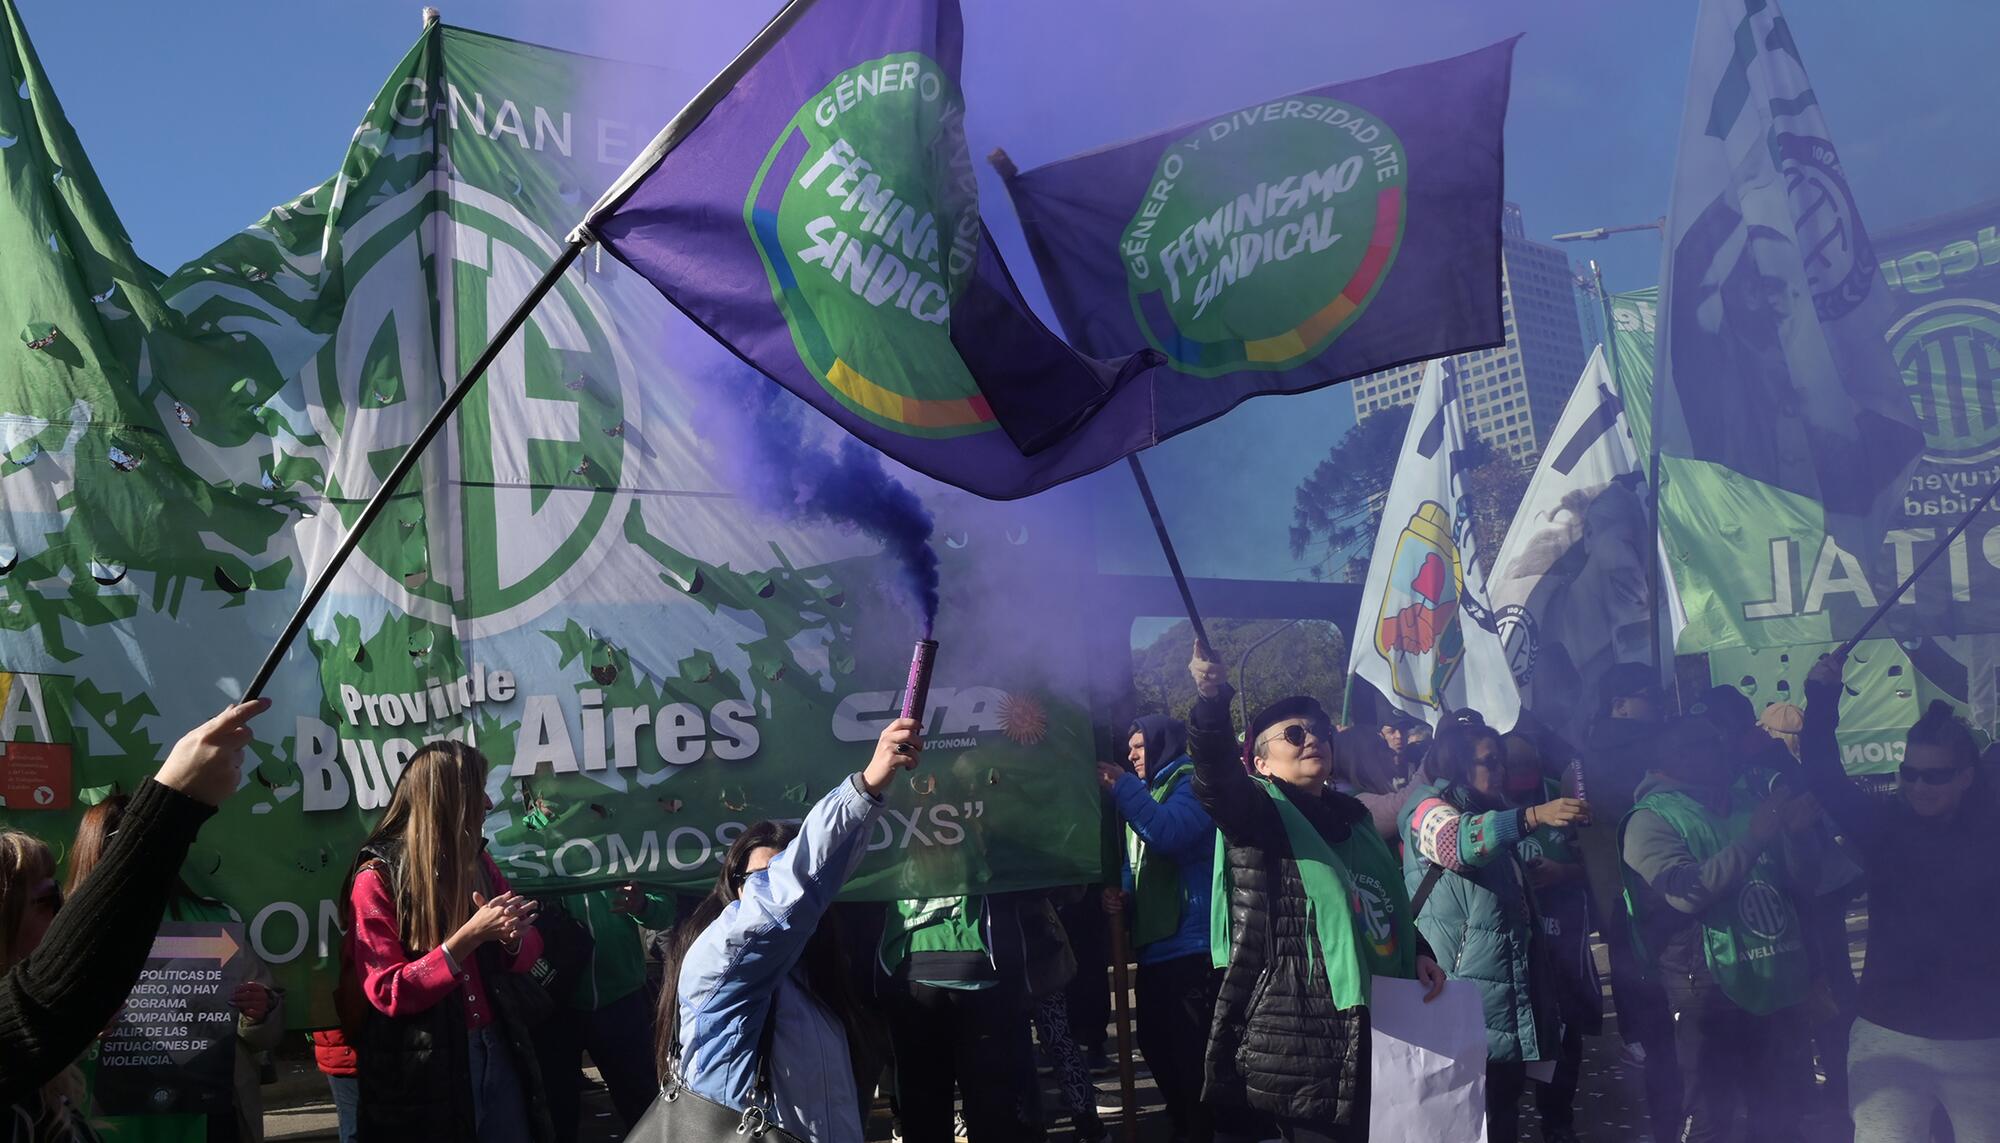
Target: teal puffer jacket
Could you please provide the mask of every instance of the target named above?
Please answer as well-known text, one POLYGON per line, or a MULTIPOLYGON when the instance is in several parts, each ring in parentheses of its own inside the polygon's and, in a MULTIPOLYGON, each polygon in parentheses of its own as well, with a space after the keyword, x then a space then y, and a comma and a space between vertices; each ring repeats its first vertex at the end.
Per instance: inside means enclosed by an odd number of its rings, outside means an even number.
POLYGON ((1412 788, 1400 816, 1406 886, 1413 897, 1433 864, 1445 868, 1417 918, 1417 927, 1450 978, 1474 981, 1483 993, 1489 1060, 1509 1062, 1554 1058, 1560 1049, 1552 978, 1535 936, 1540 927, 1523 866, 1515 851, 1522 836, 1520 810, 1474 812, 1472 792, 1439 780, 1412 788))

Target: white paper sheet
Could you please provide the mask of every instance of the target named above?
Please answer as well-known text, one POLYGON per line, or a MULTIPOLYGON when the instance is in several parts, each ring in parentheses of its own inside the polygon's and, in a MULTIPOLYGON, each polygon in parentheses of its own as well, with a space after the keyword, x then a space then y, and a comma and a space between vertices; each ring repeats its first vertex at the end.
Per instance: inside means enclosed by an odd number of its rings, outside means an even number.
POLYGON ((1485 1143, 1484 1093, 1487 1050, 1481 996, 1475 984, 1463 981, 1449 981, 1442 995, 1430 1004, 1423 1003, 1424 986, 1417 981, 1378 977, 1371 984, 1372 1061, 1371 1143, 1485 1143))

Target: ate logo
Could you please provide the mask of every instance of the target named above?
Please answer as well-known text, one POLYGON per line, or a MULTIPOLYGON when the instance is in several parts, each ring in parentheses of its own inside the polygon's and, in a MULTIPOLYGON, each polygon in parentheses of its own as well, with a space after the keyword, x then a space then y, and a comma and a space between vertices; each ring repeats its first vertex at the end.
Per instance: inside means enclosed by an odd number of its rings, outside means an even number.
MULTIPOLYGON (((637 436, 634 367, 616 336, 610 308, 594 284, 575 271, 562 279, 505 347, 422 459, 411 482, 360 546, 354 566, 393 604, 430 623, 458 623, 466 638, 495 634, 535 619, 587 579, 607 546, 598 542, 608 523, 622 519, 631 493, 622 488, 628 433, 637 436)), ((444 203, 426 183, 374 207, 363 227, 379 212, 390 219, 349 255, 350 295, 329 352, 316 373, 320 391, 311 411, 324 439, 335 442, 329 464, 329 497, 347 526, 440 401, 560 250, 559 244, 505 198, 453 180, 444 203)))
POLYGON ((1738 897, 1738 913, 1746 928, 1756 936, 1769 940, 1776 940, 1783 936, 1788 928, 1789 911, 1780 893, 1769 883, 1759 880, 1753 880, 1745 884, 1738 897))
POLYGON ((1988 460, 2000 450, 2000 346, 2000 304, 1976 298, 1951 298, 1928 303, 1903 316, 1889 331, 1888 339, 1919 422, 1926 435, 1929 456, 1935 460, 1968 463, 1988 460))

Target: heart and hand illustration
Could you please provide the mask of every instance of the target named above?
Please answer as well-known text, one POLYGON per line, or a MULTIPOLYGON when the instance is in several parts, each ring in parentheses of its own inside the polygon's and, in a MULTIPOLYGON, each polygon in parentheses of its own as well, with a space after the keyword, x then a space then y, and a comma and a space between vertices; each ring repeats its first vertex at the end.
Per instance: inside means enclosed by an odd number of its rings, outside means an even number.
POLYGON ((1441 633, 1448 628, 1456 612, 1457 600, 1444 598, 1449 584, 1449 572, 1442 557, 1436 551, 1426 555, 1410 585, 1419 600, 1399 610, 1396 614, 1381 621, 1381 645, 1412 654, 1424 654, 1433 650, 1441 633))

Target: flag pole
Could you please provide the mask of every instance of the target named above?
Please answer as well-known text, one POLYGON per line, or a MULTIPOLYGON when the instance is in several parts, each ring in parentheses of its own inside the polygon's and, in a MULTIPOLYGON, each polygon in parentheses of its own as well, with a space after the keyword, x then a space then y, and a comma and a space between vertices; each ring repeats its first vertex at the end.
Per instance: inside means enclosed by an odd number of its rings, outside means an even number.
POLYGON ((242 698, 247 702, 260 696, 283 657, 372 523, 382 514, 422 454, 507 343, 586 246, 585 240, 575 236, 506 320, 396 462, 315 579, 261 665, 242 698))
MULTIPOLYGON (((508 317, 388 473, 306 593, 244 693, 245 702, 260 696, 290 647, 368 529, 395 497, 397 488, 497 356, 584 249, 595 241, 592 224, 620 206, 642 180, 697 127, 746 74, 810 8, 815 0, 789 0, 764 28, 675 115, 572 231, 563 250, 508 317)), ((432 23, 431 10, 425 10, 426 28, 432 23)))
MULTIPOLYGON (((1649 427, 1648 521, 1651 540, 1648 564, 1648 595, 1652 616, 1649 626, 1649 642, 1652 668, 1656 679, 1664 677, 1664 652, 1660 630, 1664 611, 1661 541, 1658 434, 1649 427)), ((1614 343, 1614 311, 1604 285, 1598 260, 1592 258, 1587 261, 1604 321, 1604 351, 1614 386, 1622 402, 1624 396, 1614 343)))
POLYGON ((1860 628, 1843 642, 1834 653, 1836 657, 1844 658, 1867 636, 1870 630, 1892 609, 1914 584, 1951 546, 1969 527, 1975 518, 1989 507, 2000 493, 2000 483, 1995 483, 1945 537, 1941 543, 1919 563, 1886 599, 1882 601, 1860 628))
POLYGON ((1129 453, 1126 458, 1149 515, 1157 537, 1180 595, 1197 641, 1213 655, 1213 646, 1209 641, 1204 625, 1191 594, 1190 588, 1147 477, 1136 453, 1129 453))

